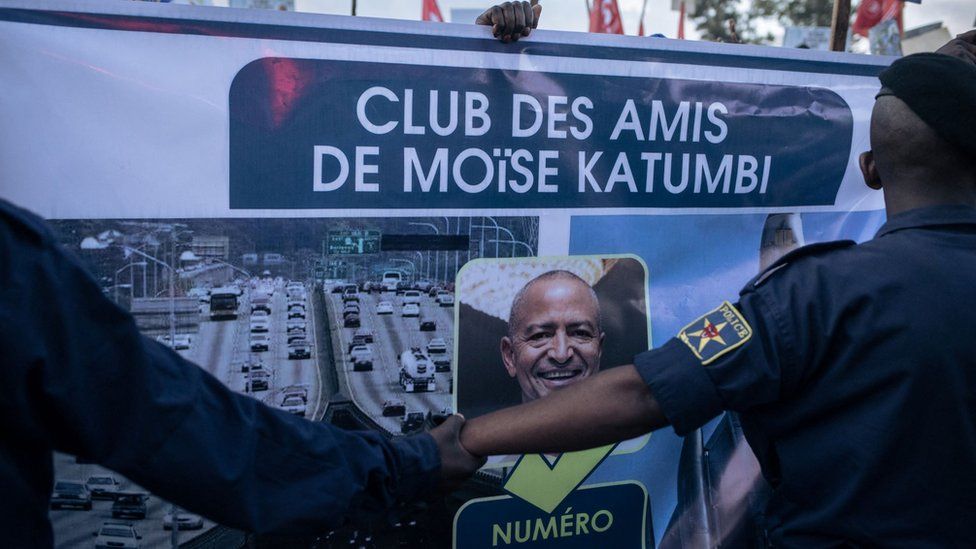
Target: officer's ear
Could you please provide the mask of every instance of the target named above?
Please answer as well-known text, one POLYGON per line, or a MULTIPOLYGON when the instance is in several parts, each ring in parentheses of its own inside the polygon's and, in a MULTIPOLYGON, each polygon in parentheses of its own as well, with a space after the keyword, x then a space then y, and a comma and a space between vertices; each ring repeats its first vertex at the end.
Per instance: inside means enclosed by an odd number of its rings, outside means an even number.
POLYGON ((873 151, 869 150, 862 153, 859 157, 859 164, 865 184, 870 188, 876 190, 882 189, 883 185, 877 170, 873 155, 873 151))

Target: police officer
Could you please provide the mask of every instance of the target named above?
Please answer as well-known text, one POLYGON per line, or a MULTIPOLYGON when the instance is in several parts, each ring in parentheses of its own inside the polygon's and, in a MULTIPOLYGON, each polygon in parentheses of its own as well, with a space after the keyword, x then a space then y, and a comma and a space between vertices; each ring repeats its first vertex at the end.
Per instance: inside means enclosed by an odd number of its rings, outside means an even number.
POLYGON ((430 433, 391 441, 374 432, 352 432, 305 420, 229 390, 221 382, 166 347, 141 335, 130 315, 110 302, 76 259, 61 250, 51 233, 37 217, 0 199, 0 388, 0 529, 5 547, 51 546, 53 542, 47 509, 52 487, 52 450, 73 454, 116 471, 163 498, 228 526, 259 532, 321 533, 353 514, 382 511, 433 492, 435 486, 449 487, 472 473, 484 462, 462 451, 456 435, 462 420, 456 415, 430 433))
POLYGON ((723 410, 738 411, 745 434, 774 490, 766 512, 766 530, 773 546, 830 547, 841 546, 976 547, 976 253, 976 89, 976 31, 962 35, 935 54, 916 54, 896 61, 880 75, 882 86, 872 114, 870 137, 873 149, 859 159, 868 186, 884 190, 888 220, 873 240, 860 245, 848 241, 814 244, 785 255, 744 287, 737 303, 723 303, 694 321, 663 346, 636 356, 634 365, 612 369, 543 399, 470 420, 461 433, 462 444, 475 455, 573 451, 627 439, 670 424, 680 436, 700 427, 723 410))

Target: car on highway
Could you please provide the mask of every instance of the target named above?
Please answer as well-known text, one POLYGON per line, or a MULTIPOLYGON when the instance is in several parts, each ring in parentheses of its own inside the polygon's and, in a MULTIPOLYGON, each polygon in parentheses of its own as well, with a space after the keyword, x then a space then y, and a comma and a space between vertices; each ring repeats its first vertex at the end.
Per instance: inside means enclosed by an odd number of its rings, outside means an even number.
POLYGON ((355 332, 354 337, 360 336, 364 338, 366 343, 373 343, 375 335, 373 331, 363 328, 355 332))
POLYGON ((433 338, 428 342, 426 347, 428 355, 443 354, 447 353, 447 345, 445 339, 440 337, 436 337, 438 338, 433 338))
POLYGON ((418 304, 414 303, 407 303, 402 306, 401 312, 401 317, 419 317, 420 313, 420 308, 418 304))
POLYGON ((270 383, 270 375, 268 371, 261 369, 248 372, 246 380, 246 390, 249 392, 265 391, 269 389, 270 383))
POLYGON ((303 319, 291 319, 286 321, 286 329, 288 333, 292 333, 298 331, 304 332, 307 326, 307 322, 303 319))
POLYGON ((452 307, 454 304, 454 295, 449 292, 443 291, 436 294, 435 301, 442 307, 452 307))
POLYGON ((117 479, 111 475, 90 475, 84 486, 89 490, 92 499, 106 499, 110 500, 114 499, 116 494, 120 491, 121 485, 117 479))
POLYGON ((163 518, 163 530, 173 530, 174 523, 177 530, 195 530, 203 528, 203 520, 201 516, 195 514, 182 512, 177 512, 175 516, 171 513, 165 514, 163 518))
POLYGON ((424 413, 419 411, 411 411, 406 414, 401 421, 401 433, 406 434, 418 431, 422 429, 425 421, 424 413))
POLYGON ((288 344, 288 359, 293 360, 307 359, 311 357, 311 346, 303 340, 288 344))
POLYGON ((270 342, 270 338, 268 334, 264 333, 251 333, 249 340, 249 344, 251 352, 261 352, 269 350, 270 342))
POLYGON ((251 295, 250 302, 251 313, 262 311, 269 313, 271 313, 271 297, 269 294, 262 292, 257 292, 251 295))
POLYGON ((353 360, 353 372, 373 371, 374 367, 371 359, 366 357, 358 357, 353 360))
POLYGON ((307 385, 293 385, 287 386, 280 390, 280 394, 284 397, 293 396, 297 396, 307 403, 308 395, 308 389, 307 385))
POLYGON ((304 308, 293 308, 288 310, 287 319, 306 319, 306 314, 304 308))
POLYGON ((419 318, 419 327, 420 331, 436 331, 436 322, 434 318, 427 316, 423 316, 419 318))
POLYGON ((289 310, 293 308, 297 308, 306 309, 306 302, 303 300, 289 300, 287 303, 287 307, 289 310))
POLYGON ((61 509, 66 507, 75 508, 86 510, 91 510, 92 506, 91 494, 83 482, 75 481, 57 480, 55 483, 51 499, 49 505, 51 510, 61 509))
POLYGON ((350 359, 355 360, 359 358, 369 359, 371 362, 373 359, 373 353, 371 348, 367 345, 356 345, 349 351, 350 359))
POLYGON ((354 347, 368 344, 371 340, 357 331, 348 345, 347 352, 351 352, 354 347))
POLYGON ((264 368, 263 362, 258 358, 255 357, 249 360, 245 360, 240 363, 240 371, 243 373, 247 373, 253 371, 263 370, 264 368))
POLYGON ((176 342, 172 344, 170 342, 170 335, 168 334, 156 337, 157 341, 176 350, 182 350, 189 349, 192 344, 192 338, 191 334, 175 334, 174 341, 176 342))
POLYGON ((344 317, 354 314, 359 315, 361 310, 359 306, 354 303, 350 303, 343 307, 342 313, 344 317))
POLYGON ((96 549, 133 549, 141 547, 139 542, 142 538, 135 529, 132 524, 121 522, 105 521, 99 529, 99 530, 93 533, 95 540, 94 544, 96 549))
POLYGON ((451 371, 451 360, 448 354, 441 354, 439 355, 432 355, 431 360, 434 366, 434 371, 438 373, 443 373, 451 371))
POLYGON ((249 328, 251 333, 255 333, 268 332, 270 329, 270 321, 269 317, 255 317, 250 320, 249 328))
POLYGON ((307 404, 305 400, 298 396, 285 396, 279 405, 279 408, 289 413, 303 417, 306 415, 307 404))
POLYGON ((145 519, 147 514, 147 501, 150 495, 140 492, 119 492, 111 508, 111 512, 112 518, 126 518, 145 519))
POLYGON ((308 344, 306 335, 304 332, 298 333, 288 334, 287 339, 287 344, 290 345, 296 343, 301 343, 308 344))
POLYGON ((414 283, 413 287, 414 289, 424 293, 428 292, 433 285, 432 281, 426 280, 419 280, 414 283))
POLYGON ((270 311, 262 309, 251 312, 251 319, 253 320, 257 318, 265 318, 270 320, 270 311))
POLYGON ((402 297, 402 304, 415 303, 419 305, 421 301, 421 292, 417 290, 404 290, 402 297))
POLYGON ((360 318, 358 314, 352 314, 345 317, 343 323, 345 328, 357 328, 361 327, 360 318))
POLYGON ((393 302, 388 301, 380 301, 376 307, 376 313, 381 315, 384 314, 393 314, 394 310, 393 302))
POLYGON ((406 411, 405 401, 399 399, 391 399, 383 402, 382 407, 382 417, 401 417, 405 415, 406 411))

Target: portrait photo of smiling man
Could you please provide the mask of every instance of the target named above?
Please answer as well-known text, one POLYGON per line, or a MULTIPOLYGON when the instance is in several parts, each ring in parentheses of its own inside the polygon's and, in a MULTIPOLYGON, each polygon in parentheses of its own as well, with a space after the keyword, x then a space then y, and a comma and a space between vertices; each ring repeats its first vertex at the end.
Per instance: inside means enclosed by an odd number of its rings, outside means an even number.
POLYGON ((521 389, 523 403, 546 396, 551 392, 586 378, 599 371, 602 348, 605 336, 602 328, 599 299, 591 286, 577 275, 565 270, 551 270, 533 278, 515 295, 509 317, 507 335, 501 339, 500 349, 505 368, 510 377, 516 378, 521 389))
POLYGON ((458 300, 456 369, 453 373, 457 412, 472 418, 509 406, 542 398, 604 370, 628 363, 634 355, 648 348, 647 283, 646 268, 640 260, 631 256, 555 256, 508 259, 480 259, 468 263, 458 275, 456 291, 458 300))

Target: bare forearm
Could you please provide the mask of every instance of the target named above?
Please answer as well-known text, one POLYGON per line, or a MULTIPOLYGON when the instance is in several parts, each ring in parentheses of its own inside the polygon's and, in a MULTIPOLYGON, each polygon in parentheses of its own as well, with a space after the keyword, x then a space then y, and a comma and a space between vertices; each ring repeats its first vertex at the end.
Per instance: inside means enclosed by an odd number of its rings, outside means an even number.
POLYGON ((462 445, 473 454, 482 456, 512 454, 575 451, 625 440, 664 426, 667 422, 653 396, 631 364, 602 372, 587 380, 553 393, 542 399, 502 410, 469 420, 460 434, 462 445))

